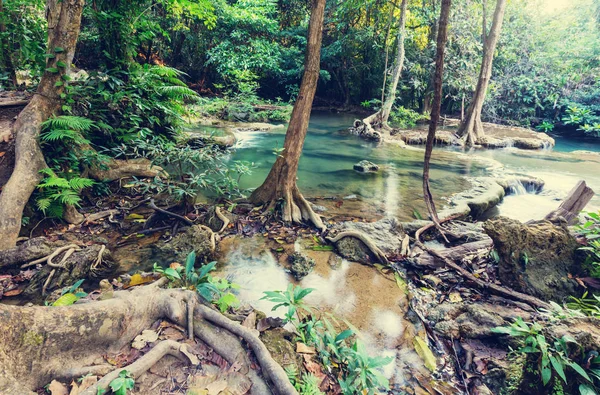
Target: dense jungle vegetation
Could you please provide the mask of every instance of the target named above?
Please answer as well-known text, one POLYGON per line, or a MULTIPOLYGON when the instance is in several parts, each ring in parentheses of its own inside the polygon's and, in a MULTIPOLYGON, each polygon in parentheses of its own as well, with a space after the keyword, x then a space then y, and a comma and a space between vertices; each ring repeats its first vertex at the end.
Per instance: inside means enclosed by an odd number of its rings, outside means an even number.
MULTIPOLYGON (((291 0, 269 1, 180 1, 173 0, 126 2, 101 0, 86 3, 74 63, 79 69, 104 71, 124 82, 129 80, 128 73, 139 73, 137 65, 167 65, 183 72, 185 83, 202 96, 228 98, 241 107, 260 98, 276 103, 294 101, 302 73, 309 7, 307 2, 291 0)), ((544 1, 515 0, 508 3, 501 34, 494 58, 492 78, 482 115, 484 121, 536 127, 544 131, 560 128, 599 135, 598 82, 598 10, 593 0, 578 0, 571 6, 555 13, 544 1)), ((325 17, 320 79, 317 94, 317 105, 345 108, 352 105, 373 108, 381 104, 384 72, 392 67, 401 1, 328 2, 325 17)), ((405 44, 406 60, 394 105, 397 122, 411 122, 429 109, 432 92, 432 76, 439 5, 436 1, 408 1, 405 44)), ((462 107, 468 106, 475 87, 482 54, 482 1, 455 1, 451 14, 444 85, 443 113, 458 117, 462 107)), ((45 68, 45 1, 4 1, 2 16, 2 86, 11 87, 17 71, 34 84, 45 68)), ((487 6, 488 21, 493 9, 487 6)))
POLYGON ((600 0, 0 0, 0 394, 100 395, 105 394, 363 394, 600 394, 600 203, 594 193, 600 183, 600 0))

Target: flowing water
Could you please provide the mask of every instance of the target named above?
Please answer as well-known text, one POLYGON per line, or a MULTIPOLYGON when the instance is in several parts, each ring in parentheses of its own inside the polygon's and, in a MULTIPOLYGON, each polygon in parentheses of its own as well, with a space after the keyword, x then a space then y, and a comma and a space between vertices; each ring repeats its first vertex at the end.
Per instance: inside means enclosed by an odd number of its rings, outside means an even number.
MULTIPOLYGON (((334 197, 316 202, 342 202, 345 213, 372 219, 392 215, 404 221, 427 212, 423 203, 421 184, 423 149, 405 149, 392 145, 377 146, 344 132, 356 117, 349 115, 317 114, 312 115, 298 174, 298 185, 307 197, 334 197), (361 174, 353 170, 353 165, 364 158, 379 165, 383 168, 377 174, 361 174)), ((459 152, 454 148, 436 147, 433 156, 431 176, 432 191, 440 208, 452 194, 470 188, 469 177, 489 175, 494 176, 527 175, 542 178, 546 187, 540 192, 528 191, 523 185, 515 184, 511 192, 492 214, 510 216, 521 220, 538 219, 556 207, 578 180, 583 179, 594 189, 600 193, 600 145, 558 139, 556 150, 524 151, 513 148, 459 152)), ((315 288, 307 302, 351 322, 360 329, 364 340, 373 354, 394 356, 396 361, 387 367, 386 375, 401 384, 407 367, 423 371, 423 364, 410 345, 417 329, 404 318, 407 307, 407 298, 404 290, 372 268, 344 261, 334 270, 327 262, 328 252, 317 252, 304 249, 300 240, 294 247, 314 258, 317 263, 315 270, 300 282, 300 286, 315 288)), ((266 290, 283 290, 294 281, 277 260, 261 237, 250 239, 231 237, 221 243, 220 273, 241 285, 240 299, 273 316, 283 312, 270 312, 272 304, 260 299, 266 290)), ((255 168, 252 175, 241 179, 243 188, 255 188, 263 181, 276 157, 274 152, 284 144, 285 128, 264 132, 240 132, 237 150, 231 159, 254 162, 255 168)), ((588 209, 600 209, 600 198, 594 197, 588 209)), ((325 215, 336 214, 330 204, 325 215)))

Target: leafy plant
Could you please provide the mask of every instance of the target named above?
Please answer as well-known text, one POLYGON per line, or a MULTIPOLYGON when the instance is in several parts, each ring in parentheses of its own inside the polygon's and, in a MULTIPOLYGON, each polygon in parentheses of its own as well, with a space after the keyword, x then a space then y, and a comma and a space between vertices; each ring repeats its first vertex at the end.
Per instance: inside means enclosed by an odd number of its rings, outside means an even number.
POLYGON ((388 388, 389 382, 378 369, 391 362, 393 358, 372 357, 368 355, 364 346, 358 339, 354 339, 355 330, 347 329, 338 333, 330 322, 326 318, 316 319, 312 313, 312 309, 302 300, 314 290, 297 287, 290 284, 286 291, 267 291, 262 299, 275 303, 273 310, 287 308, 283 322, 290 323, 294 326, 299 340, 308 345, 317 348, 319 358, 324 367, 330 370, 333 365, 339 368, 339 383, 344 394, 353 394, 357 393, 372 394, 379 388, 388 388))
POLYGON ((567 305, 570 309, 577 310, 581 312, 586 315, 600 318, 600 296, 592 294, 590 298, 587 290, 580 299, 570 295, 567 305))
POLYGON ((116 395, 127 395, 128 390, 133 390, 135 383, 134 379, 132 378, 131 373, 126 370, 122 370, 117 378, 111 381, 109 385, 112 391, 116 395))
POLYGON ((600 278, 600 212, 597 213, 593 212, 589 212, 585 214, 589 219, 584 223, 576 227, 577 233, 585 237, 587 242, 587 246, 580 247, 580 250, 589 252, 588 258, 586 261, 586 265, 590 267, 590 274, 594 277, 600 278))
POLYGON ((84 279, 80 279, 69 287, 62 288, 61 295, 56 301, 52 303, 52 306, 66 306, 74 304, 78 300, 87 296, 88 294, 83 291, 78 291, 78 290, 84 281, 84 279))
POLYGON ((196 255, 194 250, 187 255, 185 265, 173 265, 167 268, 163 268, 155 263, 153 267, 153 271, 162 274, 169 279, 172 286, 195 290, 207 301, 215 303, 223 313, 231 307, 235 307, 239 305, 239 301, 235 295, 230 290, 238 289, 239 285, 230 282, 226 279, 218 279, 210 275, 210 272, 214 270, 216 266, 216 262, 211 262, 204 265, 200 269, 195 269, 196 255))
POLYGON ((540 124, 536 126, 536 129, 542 132, 548 133, 554 130, 554 124, 551 122, 547 120, 545 120, 540 123, 540 124))
POLYGON ((566 384, 568 384, 567 378, 568 368, 574 372, 579 378, 584 380, 583 386, 593 386, 593 382, 585 369, 571 358, 569 351, 568 343, 577 343, 574 339, 567 334, 551 343, 550 345, 543 332, 543 327, 538 323, 526 323, 519 316, 511 326, 503 327, 498 327, 491 329, 495 333, 506 334, 518 339, 523 345, 517 350, 522 353, 533 355, 537 364, 536 370, 540 376, 544 386, 548 385, 553 377, 558 377, 566 384))
POLYGON ((72 175, 67 173, 62 176, 57 175, 51 168, 46 168, 40 171, 45 176, 37 187, 39 191, 36 201, 37 208, 49 217, 62 217, 65 205, 79 206, 81 199, 80 194, 83 189, 91 187, 96 183, 93 180, 72 175))

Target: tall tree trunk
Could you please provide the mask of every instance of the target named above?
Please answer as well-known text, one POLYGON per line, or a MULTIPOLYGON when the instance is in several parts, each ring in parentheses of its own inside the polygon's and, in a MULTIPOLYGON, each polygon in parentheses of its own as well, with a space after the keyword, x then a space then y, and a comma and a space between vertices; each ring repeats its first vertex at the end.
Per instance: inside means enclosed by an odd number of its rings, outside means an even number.
POLYGON ((381 103, 383 103, 385 99, 386 88, 387 84, 387 80, 389 56, 389 51, 390 47, 388 44, 391 28, 393 20, 393 16, 395 8, 396 8, 397 0, 394 1, 390 9, 389 19, 386 30, 386 34, 384 43, 385 49, 385 59, 383 76, 383 80, 381 96, 381 103))
POLYGON ((16 76, 16 72, 11 56, 12 53, 6 34, 5 16, 3 8, 3 1, 0 0, 0 50, 1 54, 2 66, 7 73, 9 74, 9 78, 15 89, 18 84, 16 76))
MULTIPOLYGON (((423 97, 421 113, 425 116, 429 117, 431 112, 431 108, 433 99, 433 95, 434 75, 431 75, 427 82, 427 85, 423 97)), ((428 43, 437 40, 438 21, 435 17, 431 22, 428 38, 428 43)), ((434 14, 435 12, 435 2, 433 2, 432 5, 434 14)), ((425 7, 425 4, 422 5, 425 7)))
POLYGON ((485 25, 485 8, 484 11, 484 23, 482 36, 484 45, 483 52, 483 58, 478 81, 474 95, 465 117, 461 123, 458 130, 458 135, 464 137, 467 145, 472 145, 485 136, 481 119, 481 115, 486 93, 492 73, 493 58, 500 33, 506 6, 506 0, 497 0, 496 6, 492 23, 489 34, 486 33, 487 28, 485 25))
POLYGON ((368 129, 375 127, 375 128, 390 129, 387 124, 396 96, 396 91, 402 72, 405 56, 404 42, 406 34, 405 30, 406 18, 406 13, 408 0, 402 0, 401 7, 401 13, 399 21, 399 32, 398 32, 396 57, 394 63, 394 68, 392 74, 392 78, 389 86, 386 90, 385 99, 380 110, 363 121, 368 129))
POLYGON ((84 0, 48 0, 46 13, 48 22, 48 37, 47 52, 56 56, 47 60, 47 70, 43 75, 35 95, 30 102, 19 115, 14 125, 16 158, 13 173, 0 194, 0 251, 15 246, 18 235, 20 230, 23 210, 36 186, 41 179, 39 171, 47 166, 38 142, 42 123, 60 108, 60 96, 64 90, 63 76, 67 74, 70 65, 72 61, 79 33, 84 0))
POLYGON ((441 109, 444 61, 445 51, 445 47, 447 39, 447 28, 451 4, 451 0, 442 0, 437 39, 436 60, 436 64, 434 78, 434 94, 429 127, 424 158, 423 175, 423 186, 424 198, 431 218, 438 228, 440 227, 437 213, 430 188, 429 177, 430 163, 437 126, 439 120, 441 109))
POLYGON ((310 205, 303 197, 296 184, 298 165, 307 131, 313 101, 315 94, 320 71, 320 55, 324 14, 326 0, 313 0, 311 6, 311 13, 308 30, 307 48, 305 58, 305 69, 298 96, 292 112, 284 143, 284 149, 281 155, 277 157, 276 161, 263 184, 252 193, 250 200, 256 204, 266 204, 270 207, 274 207, 280 200, 282 203, 281 214, 284 221, 289 222, 301 223, 303 220, 310 221, 317 227, 321 229, 325 227, 319 216, 315 214, 310 205))

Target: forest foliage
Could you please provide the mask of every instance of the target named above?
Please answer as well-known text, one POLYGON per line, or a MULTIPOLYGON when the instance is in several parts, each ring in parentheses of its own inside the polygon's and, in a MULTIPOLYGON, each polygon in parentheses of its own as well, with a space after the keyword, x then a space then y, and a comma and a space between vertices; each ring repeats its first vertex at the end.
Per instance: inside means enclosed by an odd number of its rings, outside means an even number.
MULTIPOLYGON (((80 41, 74 62, 76 66, 88 70, 128 69, 133 63, 169 65, 185 73, 184 81, 201 94, 238 97, 256 94, 264 99, 289 101, 295 98, 302 73, 309 5, 304 0, 170 0, 129 2, 121 0, 97 0, 86 4, 80 41)), ((544 131, 560 128, 600 135, 599 41, 598 6, 593 0, 579 0, 559 13, 545 10, 546 3, 539 0, 514 0, 509 3, 494 62, 493 74, 483 112, 484 121, 532 126, 544 131)), ((366 2, 344 1, 328 2, 324 30, 320 83, 317 94, 318 102, 340 106, 370 102, 376 107, 381 96, 386 50, 393 49, 399 14, 399 2, 370 0, 366 2)), ((444 90, 443 114, 459 115, 461 106, 468 106, 476 83, 482 52, 482 1, 454 1, 450 22, 444 90)), ((438 3, 431 0, 411 0, 408 7, 406 47, 406 62, 396 101, 396 107, 421 113, 431 95, 438 3)), ((14 68, 37 80, 44 68, 44 1, 6 0, 2 20, 6 27, 1 34, 4 48, 2 62, 8 55, 14 68)), ((5 66, 1 82, 6 86, 10 79, 5 66)), ((493 7, 487 6, 488 25, 493 7)))

